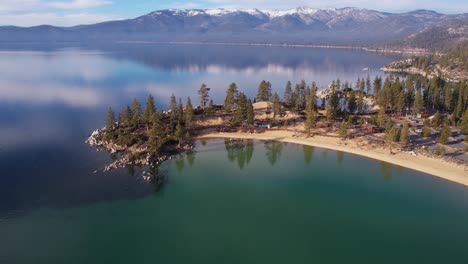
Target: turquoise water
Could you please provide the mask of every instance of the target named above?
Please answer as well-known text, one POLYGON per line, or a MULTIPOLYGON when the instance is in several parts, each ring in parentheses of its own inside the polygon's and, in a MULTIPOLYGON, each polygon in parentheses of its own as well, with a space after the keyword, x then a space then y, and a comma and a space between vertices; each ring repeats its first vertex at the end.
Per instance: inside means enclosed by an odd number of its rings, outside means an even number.
MULTIPOLYGON (((159 192, 138 198, 107 201, 71 208, 58 208, 44 207, 12 217, 0 219, 0 263, 468 263, 468 189, 441 179, 378 161, 339 152, 279 142, 210 140, 197 143, 196 152, 166 163, 158 170, 169 178, 159 192)), ((137 170, 133 179, 139 182, 141 173, 137 170)))

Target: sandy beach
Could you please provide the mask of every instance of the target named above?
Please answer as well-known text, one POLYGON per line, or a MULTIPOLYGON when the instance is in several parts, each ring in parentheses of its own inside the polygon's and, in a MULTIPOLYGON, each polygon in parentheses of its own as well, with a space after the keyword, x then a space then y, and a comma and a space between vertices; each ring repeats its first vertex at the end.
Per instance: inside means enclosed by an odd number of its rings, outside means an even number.
POLYGON ((225 133, 211 132, 203 134, 196 139, 224 138, 245 139, 268 140, 276 140, 284 142, 306 145, 349 153, 383 161, 425 173, 467 186, 468 186, 468 172, 465 172, 464 166, 456 165, 444 160, 421 155, 414 156, 404 152, 399 152, 391 155, 389 149, 360 147, 355 140, 348 140, 344 141, 338 138, 325 137, 321 136, 308 137, 295 135, 294 132, 286 131, 271 131, 259 134, 255 134, 239 132, 225 133))

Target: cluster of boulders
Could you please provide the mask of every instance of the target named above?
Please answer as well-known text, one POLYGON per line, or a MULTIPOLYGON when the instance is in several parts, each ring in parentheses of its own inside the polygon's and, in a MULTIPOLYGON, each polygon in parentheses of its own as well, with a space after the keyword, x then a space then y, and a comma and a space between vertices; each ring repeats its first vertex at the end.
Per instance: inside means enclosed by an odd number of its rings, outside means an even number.
POLYGON ((85 142, 91 146, 96 147, 99 149, 104 149, 108 151, 112 154, 122 151, 126 150, 126 146, 121 146, 117 144, 111 142, 105 141, 102 140, 104 129, 98 129, 92 132, 92 133, 85 142))
MULTIPOLYGON (((110 171, 114 169, 123 168, 130 165, 139 166, 149 166, 154 168, 159 165, 164 161, 172 159, 172 155, 160 155, 158 156, 148 153, 148 146, 135 146, 127 147, 118 145, 114 143, 102 140, 105 129, 98 129, 93 131, 86 141, 87 144, 94 147, 108 151, 112 154, 117 153, 122 153, 121 158, 113 162, 105 167, 103 171, 106 172, 110 171)), ((193 144, 187 144, 177 148, 181 151, 188 151, 193 150, 193 144)))

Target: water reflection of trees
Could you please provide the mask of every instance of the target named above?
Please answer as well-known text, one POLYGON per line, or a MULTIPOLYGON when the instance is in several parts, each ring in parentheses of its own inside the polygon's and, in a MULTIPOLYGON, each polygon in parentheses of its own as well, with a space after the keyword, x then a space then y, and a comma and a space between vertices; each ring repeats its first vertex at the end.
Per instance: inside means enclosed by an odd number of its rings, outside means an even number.
POLYGON ((344 152, 340 151, 337 151, 337 160, 339 164, 342 164, 344 157, 344 152))
POLYGON ((191 168, 193 166, 195 159, 195 152, 188 152, 186 156, 187 162, 191 168))
POLYGON ((389 163, 385 162, 381 162, 381 171, 385 181, 389 181, 391 178, 392 171, 391 170, 391 165, 389 163))
POLYGON ((266 154, 267 158, 271 165, 275 165, 275 164, 279 159, 281 157, 281 153, 283 149, 284 145, 284 143, 283 142, 275 141, 267 141, 269 142, 265 142, 266 154))
POLYGON ((184 159, 182 157, 178 158, 175 162, 176 168, 179 173, 182 172, 185 166, 185 159, 184 159))
POLYGON ((305 163, 308 165, 310 164, 313 158, 314 153, 315 149, 314 147, 303 145, 303 150, 305 163))
POLYGON ((252 158, 254 150, 254 145, 253 140, 247 139, 231 140, 233 139, 225 139, 225 146, 227 153, 228 160, 232 162, 237 162, 240 169, 242 169, 249 164, 252 158))

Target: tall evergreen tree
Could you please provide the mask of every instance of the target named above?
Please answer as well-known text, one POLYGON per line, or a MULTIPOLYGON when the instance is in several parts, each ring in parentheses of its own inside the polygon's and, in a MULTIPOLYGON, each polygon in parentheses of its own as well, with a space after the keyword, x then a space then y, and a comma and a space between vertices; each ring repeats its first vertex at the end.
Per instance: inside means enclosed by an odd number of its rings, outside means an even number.
POLYGON ((207 104, 209 99, 209 88, 207 88, 206 84, 202 84, 198 92, 198 93, 200 97, 200 105, 203 111, 204 110, 205 110, 207 104))
POLYGON ((259 84, 257 95, 256 99, 259 101, 269 101, 272 95, 271 88, 271 83, 264 80, 259 84))
POLYGON ((184 128, 181 123, 177 123, 176 128, 174 135, 174 136, 179 143, 179 145, 180 145, 184 144, 185 140, 185 133, 184 128))
POLYGON ((113 108, 109 108, 107 113, 106 124, 106 129, 108 130, 112 130, 114 128, 116 120, 115 119, 115 115, 112 109, 113 108))
POLYGON ((183 104, 181 98, 179 98, 179 100, 177 108, 177 122, 179 123, 183 123, 184 121, 184 111, 183 104))
POLYGON ((396 104, 396 109, 399 115, 401 116, 405 112, 406 106, 406 100, 407 96, 404 90, 401 90, 398 96, 396 104))
POLYGON ((422 112, 423 106, 423 98, 420 90, 418 88, 416 91, 415 100, 413 106, 413 113, 416 114, 420 114, 422 112))
POLYGON ((121 112, 119 116, 120 118, 120 124, 121 122, 122 126, 127 127, 131 126, 134 123, 132 122, 133 114, 131 108, 128 106, 126 106, 121 112))
POLYGON ((232 120, 232 124, 235 126, 241 125, 246 121, 247 117, 247 106, 248 102, 247 98, 244 93, 239 93, 239 95, 237 101, 237 107, 236 111, 232 120))
POLYGON ((132 108, 133 116, 132 121, 134 125, 134 126, 138 126, 140 122, 142 115, 141 105, 139 101, 135 98, 134 97, 132 104, 132 108))
POLYGON ((231 83, 226 93, 226 96, 224 104, 224 109, 226 113, 229 113, 234 109, 237 98, 238 90, 237 86, 235 83, 231 83))
POLYGON ((373 83, 373 91, 376 101, 378 101, 378 97, 380 93, 382 85, 382 79, 380 77, 376 76, 373 83))
POLYGON ((437 111, 434 115, 432 121, 433 125, 437 127, 439 127, 442 123, 442 119, 441 115, 439 111, 437 111))
POLYGON ((165 137, 165 131, 164 127, 160 113, 155 112, 153 115, 152 120, 152 127, 149 132, 149 141, 150 149, 156 154, 160 153, 159 152, 165 137))
POLYGON ((403 126, 403 127, 400 138, 400 142, 404 144, 408 144, 410 139, 409 136, 409 127, 408 122, 405 122, 403 126))
POLYGON ((441 130, 440 132, 440 136, 438 140, 438 143, 442 144, 446 144, 448 141, 448 139, 451 135, 451 131, 449 127, 448 126, 444 126, 441 130))
POLYGON ((143 122, 148 123, 146 124, 151 123, 152 119, 153 116, 156 111, 155 105, 154 102, 154 97, 150 94, 147 99, 146 105, 143 114, 143 122))
POLYGON ((193 118, 194 112, 190 97, 188 97, 187 100, 185 108, 185 124, 187 128, 188 129, 192 128, 193 124, 193 118))
POLYGON ((461 127, 462 133, 465 133, 463 134, 468 135, 468 109, 466 109, 463 116, 461 123, 461 127))
POLYGON ((327 118, 329 121, 333 121, 336 119, 338 110, 339 102, 339 98, 337 93, 335 89, 335 81, 333 81, 330 85, 330 95, 328 100, 327 109, 327 118))
POLYGON ((383 128, 386 123, 388 118, 387 116, 384 108, 380 108, 377 116, 377 122, 379 127, 383 128))
POLYGON ((247 102, 246 117, 247 115, 247 122, 249 125, 253 125, 254 123, 255 116, 254 109, 253 105, 251 100, 249 99, 247 102))
POLYGON ((371 93, 372 88, 371 84, 370 75, 367 75, 366 82, 366 93, 369 94, 371 93))
POLYGON ((290 107, 292 103, 291 99, 292 95, 292 85, 290 81, 288 81, 285 88, 284 95, 284 102, 287 107, 290 107))
POLYGON ((276 117, 280 114, 281 108, 281 104, 280 99, 277 93, 275 92, 272 98, 273 110, 273 119, 276 120, 276 117))

